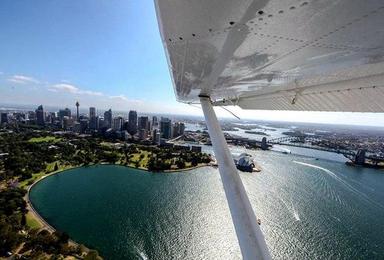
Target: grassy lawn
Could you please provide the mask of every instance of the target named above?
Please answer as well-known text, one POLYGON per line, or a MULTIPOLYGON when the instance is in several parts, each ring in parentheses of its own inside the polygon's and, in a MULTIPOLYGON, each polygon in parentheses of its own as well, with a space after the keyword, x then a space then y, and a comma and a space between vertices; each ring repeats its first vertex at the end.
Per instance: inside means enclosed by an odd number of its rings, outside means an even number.
POLYGON ((40 229, 42 226, 39 221, 36 220, 31 212, 28 212, 26 215, 26 220, 27 226, 31 228, 32 229, 40 229))
POLYGON ((140 150, 140 152, 138 153, 134 153, 132 158, 131 159, 134 163, 130 163, 129 165, 133 167, 135 167, 135 164, 138 160, 140 162, 139 167, 144 168, 146 169, 149 158, 150 153, 148 151, 140 150), (140 159, 140 155, 142 155, 144 156, 143 159, 140 159))
POLYGON ((19 186, 20 188, 24 188, 24 189, 29 185, 36 181, 36 180, 41 178, 41 177, 45 175, 44 171, 39 173, 35 174, 32 174, 32 178, 25 180, 21 182, 20 182, 19 186))
POLYGON ((57 142, 61 140, 61 138, 53 137, 55 136, 47 136, 45 137, 35 137, 28 140, 28 142, 34 143, 47 142, 53 142, 53 143, 57 142))
MULTIPOLYGON (((27 186, 46 175, 46 173, 50 173, 53 172, 56 161, 51 163, 50 163, 46 166, 46 170, 35 174, 32 174, 32 178, 20 182, 19 187, 22 188, 26 188, 26 186, 27 186)), ((69 168, 72 166, 58 164, 58 170, 56 171, 61 171, 69 168)))
POLYGON ((113 147, 113 143, 109 142, 106 142, 104 141, 99 144, 102 146, 109 147, 113 147))

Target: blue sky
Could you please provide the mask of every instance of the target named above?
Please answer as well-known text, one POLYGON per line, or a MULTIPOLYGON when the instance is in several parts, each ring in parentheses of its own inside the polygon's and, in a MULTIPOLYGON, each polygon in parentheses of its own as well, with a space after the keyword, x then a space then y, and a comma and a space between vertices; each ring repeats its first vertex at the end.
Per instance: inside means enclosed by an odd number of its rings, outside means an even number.
MULTIPOLYGON (((201 110, 176 102, 165 56, 159 33, 154 7, 153 0, 139 0, 135 1, 123 0, 40 0, 28 1, 0 0, 0 103, 39 104, 54 106, 73 106, 77 99, 83 107, 94 106, 100 109, 111 107, 116 110, 135 109, 146 112, 201 114, 201 110)), ((301 121, 378 125, 384 125, 384 116, 375 114, 311 113, 243 111, 237 108, 232 108, 238 115, 246 118, 301 121)), ((218 112, 222 116, 230 116, 219 108, 218 112)))
POLYGON ((3 0, 1 4, 0 12, 1 34, 1 55, 0 66, 9 73, 23 73, 47 81, 55 82, 62 80, 97 91, 109 92, 114 95, 117 91, 135 98, 147 98, 154 94, 169 98, 161 88, 168 87, 170 83, 166 62, 157 27, 156 17, 151 1, 112 1, 108 0, 30 1, 15 1, 3 0), (136 86, 140 86, 140 91, 132 91, 136 86), (154 85, 161 86, 154 89, 154 85))

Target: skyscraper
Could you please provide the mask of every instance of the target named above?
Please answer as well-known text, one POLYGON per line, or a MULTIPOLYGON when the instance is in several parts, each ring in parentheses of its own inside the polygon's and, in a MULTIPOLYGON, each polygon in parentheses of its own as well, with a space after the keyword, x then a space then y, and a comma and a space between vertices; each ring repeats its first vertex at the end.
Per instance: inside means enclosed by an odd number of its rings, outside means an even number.
POLYGON ((147 116, 142 116, 138 118, 138 128, 139 130, 142 129, 148 130, 149 126, 149 120, 147 116))
POLYGON ((89 110, 89 116, 90 118, 95 117, 96 117, 96 108, 94 107, 90 107, 89 110))
POLYGON ((44 126, 45 124, 45 116, 44 112, 43 107, 41 104, 35 111, 36 115, 36 121, 37 125, 44 126))
POLYGON ((95 107, 90 107, 89 110, 89 127, 91 130, 95 130, 98 129, 98 119, 96 115, 96 111, 95 107))
POLYGON ((58 115, 59 119, 62 121, 65 116, 70 118, 71 116, 71 110, 68 108, 63 109, 65 110, 60 109, 62 110, 59 110, 58 115))
POLYGON ((8 113, 1 113, 1 119, 0 123, 3 124, 8 123, 8 113))
POLYGON ((166 118, 161 118, 160 124, 160 128, 161 136, 162 138, 169 139, 172 137, 172 124, 170 119, 166 118))
POLYGON ((152 119, 152 128, 157 128, 158 124, 158 120, 156 116, 153 116, 152 119))
POLYGON ((110 108, 109 110, 104 112, 104 121, 105 125, 107 128, 111 128, 112 126, 112 111, 110 108))
POLYGON ((139 139, 141 139, 142 140, 148 138, 149 120, 147 116, 142 116, 138 118, 138 125, 139 139))
POLYGON ((172 132, 173 137, 176 137, 184 134, 185 127, 184 123, 180 122, 176 122, 173 126, 173 134, 172 132))
POLYGON ((112 128, 117 131, 121 131, 122 129, 123 122, 123 118, 121 117, 117 117, 113 119, 113 123, 112 128))
POLYGON ((131 136, 135 135, 137 132, 137 113, 138 112, 130 110, 132 111, 129 111, 128 131, 131 136))

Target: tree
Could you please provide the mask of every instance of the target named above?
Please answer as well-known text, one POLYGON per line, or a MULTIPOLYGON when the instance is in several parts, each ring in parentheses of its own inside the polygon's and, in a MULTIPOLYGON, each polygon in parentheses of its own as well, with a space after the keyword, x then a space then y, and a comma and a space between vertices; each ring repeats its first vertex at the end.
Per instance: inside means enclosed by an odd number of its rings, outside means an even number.
POLYGON ((185 167, 186 165, 184 160, 182 159, 178 159, 176 162, 176 166, 180 169, 186 168, 185 167))
POLYGON ((56 162, 54 167, 54 171, 56 171, 60 168, 58 168, 58 163, 56 162))

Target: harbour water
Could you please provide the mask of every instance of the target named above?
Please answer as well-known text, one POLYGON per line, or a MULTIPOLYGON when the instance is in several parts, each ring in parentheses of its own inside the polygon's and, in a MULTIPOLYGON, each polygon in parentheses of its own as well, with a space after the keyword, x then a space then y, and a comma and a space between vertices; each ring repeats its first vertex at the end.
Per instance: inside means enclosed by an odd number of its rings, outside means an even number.
MULTIPOLYGON (((30 198, 38 212, 51 224, 58 229, 66 232, 75 240, 92 248, 96 248, 105 259, 240 259, 241 255, 217 168, 207 167, 185 172, 173 173, 150 173, 120 166, 102 165, 70 170, 44 179, 31 190, 30 198)), ((384 259, 384 171, 346 166, 343 162, 302 156, 294 154, 284 154, 272 151, 248 151, 262 168, 262 173, 239 173, 248 192, 250 200, 258 217, 261 221, 261 227, 272 255, 274 259, 384 259)))

